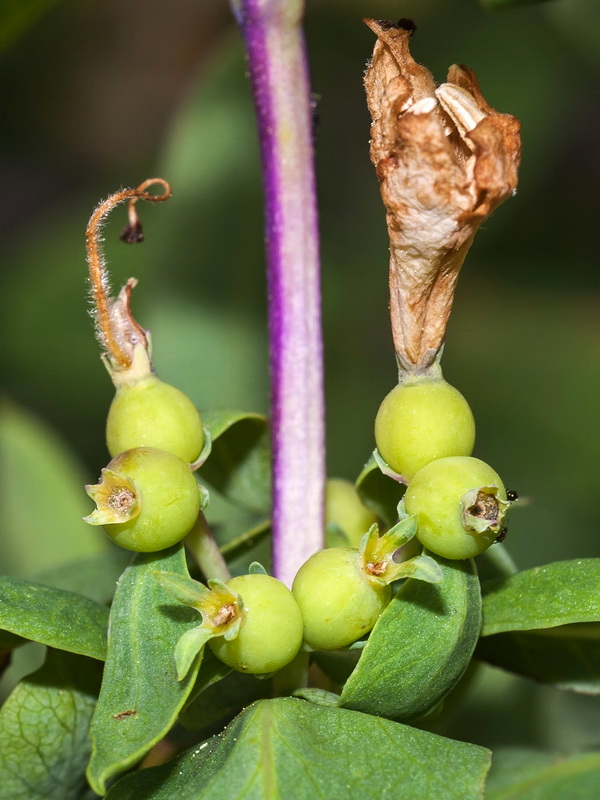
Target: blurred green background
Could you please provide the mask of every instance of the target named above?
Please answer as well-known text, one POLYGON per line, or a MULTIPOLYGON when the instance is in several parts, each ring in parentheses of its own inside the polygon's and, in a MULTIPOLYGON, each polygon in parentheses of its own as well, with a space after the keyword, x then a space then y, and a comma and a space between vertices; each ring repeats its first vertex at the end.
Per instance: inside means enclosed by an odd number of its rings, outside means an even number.
MULTIPOLYGON (((0 160, 3 177, 0 222, 2 312, 0 318, 3 396, 0 448, 3 482, 0 569, 23 575, 106 547, 102 537, 79 521, 90 505, 80 486, 94 479, 108 460, 102 435, 112 387, 99 358, 88 313, 83 229, 96 202, 121 186, 132 186, 157 173, 173 183, 174 196, 165 206, 141 207, 146 243, 130 248, 117 241, 126 213, 117 211, 106 229, 106 247, 116 287, 132 274, 141 280, 134 299, 135 316, 152 331, 159 376, 186 391, 201 408, 236 407, 267 412, 268 390, 262 203, 257 145, 242 45, 225 0, 13 0, 0 6, 0 77, 3 87, 0 160)), ((515 114, 523 123, 523 163, 518 193, 485 224, 467 260, 460 282, 444 355, 445 376, 469 398, 478 424, 477 455, 490 462, 529 503, 514 513, 507 545, 520 567, 580 556, 598 556, 598 410, 600 397, 597 256, 600 5, 584 0, 561 0, 491 13, 473 0, 319 0, 308 4, 306 25, 314 92, 320 97, 317 153, 321 211, 329 473, 354 479, 373 448, 373 421, 379 402, 396 380, 387 309, 387 244, 384 215, 368 153, 369 123, 360 82, 374 39, 360 18, 413 16, 418 26, 412 53, 442 81, 449 65, 458 60, 476 69, 486 98, 497 109, 515 114)), ((563 712, 555 703, 547 714, 558 720, 563 712)))

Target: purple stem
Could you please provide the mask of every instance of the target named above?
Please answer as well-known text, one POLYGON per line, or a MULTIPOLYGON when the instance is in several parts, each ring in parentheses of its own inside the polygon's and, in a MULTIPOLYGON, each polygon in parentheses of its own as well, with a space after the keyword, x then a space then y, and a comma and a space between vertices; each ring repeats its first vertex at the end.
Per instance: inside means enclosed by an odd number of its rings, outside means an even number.
POLYGON ((244 36, 259 133, 264 184, 268 273, 273 459, 273 567, 275 576, 290 586, 300 565, 323 545, 325 460, 324 451, 324 413, 319 254, 311 105, 306 53, 302 28, 303 0, 233 0, 234 9, 244 36))

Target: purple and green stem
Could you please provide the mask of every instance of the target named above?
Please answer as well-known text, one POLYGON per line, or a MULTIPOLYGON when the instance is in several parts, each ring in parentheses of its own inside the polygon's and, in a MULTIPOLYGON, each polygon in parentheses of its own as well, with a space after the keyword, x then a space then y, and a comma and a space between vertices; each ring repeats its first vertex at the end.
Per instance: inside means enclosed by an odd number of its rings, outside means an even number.
POLYGON ((275 576, 290 586, 298 567, 323 545, 324 486, 325 480, 323 374, 318 233, 311 105, 305 44, 302 30, 303 0, 232 0, 245 42, 259 133, 264 186, 268 276, 273 458, 273 567, 275 576))

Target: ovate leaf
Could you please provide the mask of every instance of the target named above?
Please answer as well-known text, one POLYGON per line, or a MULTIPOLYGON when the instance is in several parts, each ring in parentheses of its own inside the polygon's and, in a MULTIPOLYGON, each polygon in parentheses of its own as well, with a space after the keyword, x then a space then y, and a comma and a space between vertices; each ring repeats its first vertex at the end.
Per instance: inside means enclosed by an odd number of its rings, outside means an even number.
POLYGON ((393 599, 376 624, 363 651, 358 664, 342 691, 340 705, 367 713, 403 720, 417 719, 432 711, 460 679, 470 662, 481 628, 481 599, 476 569, 472 560, 451 561, 436 557, 443 573, 443 581, 436 585, 408 579, 393 599))
POLYGON ((210 455, 200 471, 201 476, 222 494, 232 501, 258 514, 268 514, 270 509, 270 446, 266 419, 263 415, 232 411, 207 411, 202 414, 203 422, 210 432, 212 439, 212 449, 210 455))
POLYGON ((66 562, 57 566, 41 571, 33 576, 37 582, 79 594, 101 603, 108 603, 113 597, 119 576, 128 564, 131 558, 131 553, 115 546, 105 552, 89 557, 66 562))
POLYGON ((207 741, 166 765, 127 776, 113 787, 106 800, 262 800, 315 800, 328 798, 394 800, 480 800, 489 763, 489 752, 477 746, 461 743, 385 720, 337 708, 326 707, 293 698, 259 701, 239 715, 222 734, 207 741))
POLYGON ((86 786, 85 768, 90 752, 89 725, 95 703, 100 680, 99 666, 82 657, 49 650, 44 664, 38 671, 22 680, 13 691, 0 711, 0 800, 79 800, 86 786))
POLYGON ((86 597, 73 593, 10 576, 1 576, 0 581, 0 628, 27 639, 59 649, 101 660, 105 658, 108 618, 108 609, 86 597))
POLYGON ((106 665, 98 705, 92 721, 91 732, 93 751, 87 774, 91 785, 98 794, 103 794, 107 780, 140 760, 170 729, 194 684, 198 669, 199 658, 183 680, 177 680, 174 653, 177 642, 186 631, 198 625, 199 616, 196 611, 176 603, 155 578, 153 572, 164 570, 188 577, 183 546, 153 554, 137 554, 120 579, 111 609, 106 665))
POLYGON ((590 622, 600 622, 600 559, 591 558, 557 562, 517 573, 509 577, 487 581, 482 585, 483 597, 483 636, 510 631, 520 631, 554 627, 571 623, 590 622))

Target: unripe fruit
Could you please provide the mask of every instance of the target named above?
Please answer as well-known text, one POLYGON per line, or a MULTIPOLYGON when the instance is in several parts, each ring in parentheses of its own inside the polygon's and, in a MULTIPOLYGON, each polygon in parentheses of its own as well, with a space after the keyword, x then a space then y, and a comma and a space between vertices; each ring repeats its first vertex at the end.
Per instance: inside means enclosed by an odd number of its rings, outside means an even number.
POLYGON ((85 487, 87 492, 97 504, 97 510, 84 519, 91 524, 101 525, 109 537, 118 545, 126 549, 141 552, 155 552, 169 547, 184 538, 196 522, 200 509, 200 494, 198 485, 189 465, 172 453, 152 448, 134 448, 115 457, 103 471, 101 481, 98 485, 85 487))
POLYGON ((235 638, 228 640, 221 636, 209 640, 209 647, 219 659, 237 671, 253 674, 266 674, 279 670, 288 664, 297 654, 302 643, 303 625, 301 612, 292 594, 285 585, 273 577, 262 574, 251 574, 232 578, 225 584, 242 599, 244 619, 235 638))
POLYGON ((503 529, 503 522, 508 504, 503 483, 498 475, 490 466, 476 458, 464 457, 449 457, 434 461, 419 470, 407 488, 404 499, 406 513, 417 516, 417 537, 428 550, 448 559, 461 559, 476 556, 488 548, 496 539, 503 529))
POLYGON ((319 551, 309 558, 299 570, 293 583, 292 592, 300 608, 304 622, 304 641, 315 650, 330 650, 342 648, 354 642, 370 631, 391 599, 391 587, 370 579, 363 569, 358 550, 347 547, 337 547, 319 551))
POLYGON ((109 410, 106 428, 106 436, 109 453, 113 457, 124 451, 138 447, 151 447, 170 452, 189 463, 197 458, 203 448, 204 436, 200 415, 190 399, 180 391, 151 374, 135 382, 119 385, 109 410))
POLYGON ((340 529, 348 543, 354 547, 358 547, 362 538, 372 525, 377 522, 377 517, 367 508, 363 505, 356 489, 350 481, 335 478, 326 480, 326 532, 328 526, 335 526, 340 529))
POLYGON ((475 440, 475 426, 473 416, 467 401, 456 389, 442 379, 400 383, 385 397, 379 409, 375 423, 375 437, 378 451, 390 467, 409 481, 419 469, 432 461, 449 456, 471 456, 475 440))

